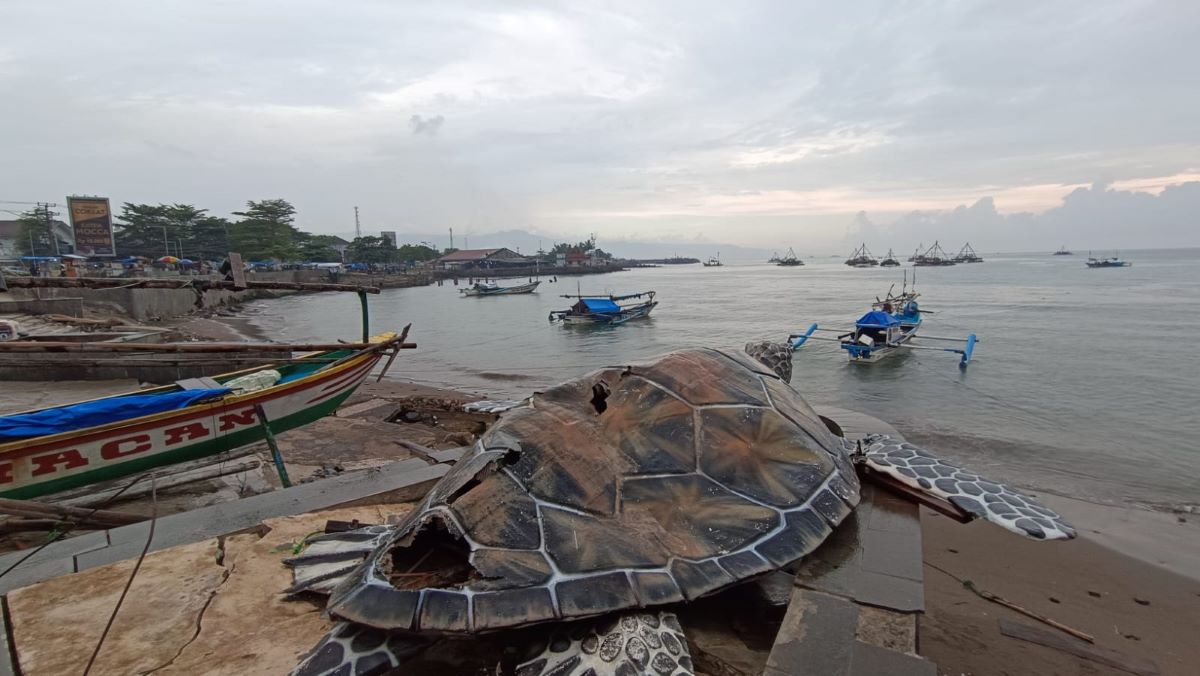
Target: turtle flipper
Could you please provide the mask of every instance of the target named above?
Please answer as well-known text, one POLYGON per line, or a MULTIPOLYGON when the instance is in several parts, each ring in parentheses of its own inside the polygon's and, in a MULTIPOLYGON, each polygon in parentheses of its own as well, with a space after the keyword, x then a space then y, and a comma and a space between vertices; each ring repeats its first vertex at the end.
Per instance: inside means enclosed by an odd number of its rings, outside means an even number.
POLYGON ((348 622, 340 622, 323 638, 292 672, 290 676, 378 676, 389 672, 403 662, 424 651, 435 640, 429 637, 407 634, 399 634, 348 622))
POLYGON ((630 612, 564 626, 553 636, 540 654, 518 666, 515 673, 521 676, 541 676, 590 673, 599 676, 612 676, 616 674, 659 674, 665 676, 694 676, 694 670, 685 637, 675 615, 669 612, 635 613, 630 612))
POLYGON ((293 584, 283 593, 294 594, 306 591, 328 594, 373 551, 391 530, 391 526, 373 525, 354 530, 320 535, 307 539, 304 553, 287 559, 282 562, 293 569, 293 584))
POLYGON ((1004 484, 989 480, 933 455, 920 447, 885 436, 876 436, 863 440, 861 461, 871 469, 893 478, 907 486, 950 502, 975 517, 981 517, 1020 535, 1036 539, 1068 539, 1076 537, 1076 531, 1055 512, 1004 484))

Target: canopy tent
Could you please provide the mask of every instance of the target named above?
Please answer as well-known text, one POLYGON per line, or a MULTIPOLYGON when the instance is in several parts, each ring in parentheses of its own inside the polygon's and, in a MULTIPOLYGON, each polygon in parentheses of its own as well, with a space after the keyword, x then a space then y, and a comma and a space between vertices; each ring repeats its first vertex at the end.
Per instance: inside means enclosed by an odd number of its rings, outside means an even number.
POLYGON ((875 310, 865 314, 856 322, 856 326, 860 328, 887 328, 900 325, 900 321, 890 314, 879 310, 875 310))
POLYGON ((607 299, 594 299, 586 298, 581 301, 589 311, 596 314, 615 314, 621 311, 621 307, 611 300, 607 299))

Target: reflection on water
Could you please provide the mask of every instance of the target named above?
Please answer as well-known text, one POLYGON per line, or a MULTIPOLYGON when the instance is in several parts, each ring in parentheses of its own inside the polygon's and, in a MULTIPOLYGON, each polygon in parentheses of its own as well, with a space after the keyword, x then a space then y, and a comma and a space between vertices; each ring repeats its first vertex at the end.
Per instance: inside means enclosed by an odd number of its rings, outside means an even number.
MULTIPOLYGON (((954 353, 912 352, 872 365, 850 365, 834 344, 814 342, 796 354, 793 385, 810 401, 855 408, 892 422, 908 436, 981 469, 1040 489, 1102 499, 1153 502, 1200 502, 1200 415, 1200 360, 1189 346, 1200 330, 1200 250, 1124 252, 1133 268, 1088 270, 1079 256, 985 255, 987 263, 917 270, 927 335, 958 336, 975 331, 981 340, 969 370, 959 371, 954 353)), ((567 327, 547 322, 548 312, 571 304, 559 295, 576 292, 576 279, 543 284, 536 295, 460 298, 455 285, 389 290, 371 298, 372 331, 391 330, 411 321, 418 350, 403 354, 392 369, 395 377, 460 388, 496 397, 518 397, 596 368, 627 362, 686 346, 739 347, 750 340, 780 339, 815 322, 834 328, 847 326, 909 269, 851 269, 829 258, 796 269, 731 261, 723 267, 675 266, 580 278, 583 293, 657 291, 660 302, 651 318, 615 327, 567 327)), ((338 293, 256 302, 254 322, 273 339, 316 340, 356 337, 360 323, 356 299, 338 293)))

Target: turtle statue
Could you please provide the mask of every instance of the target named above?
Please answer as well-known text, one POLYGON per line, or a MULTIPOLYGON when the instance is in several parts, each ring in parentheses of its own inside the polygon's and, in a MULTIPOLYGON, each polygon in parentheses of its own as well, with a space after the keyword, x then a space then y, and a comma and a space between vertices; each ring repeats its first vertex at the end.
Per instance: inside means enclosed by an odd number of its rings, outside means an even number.
POLYGON ((881 436, 855 444, 835 435, 790 385, 790 348, 761 342, 737 352, 688 348, 642 363, 599 370, 508 405, 494 424, 400 523, 313 537, 304 553, 285 561, 293 570, 291 593, 328 593, 326 612, 339 623, 298 665, 294 674, 364 675, 388 672, 440 640, 488 634, 543 623, 571 623, 572 631, 523 656, 508 672, 524 676, 672 676, 693 673, 687 642, 670 608, 786 567, 813 551, 860 502, 860 471, 956 506, 964 516, 985 518, 1021 535, 1042 539, 1070 539, 1076 533, 1052 511, 1000 483, 989 481, 912 445, 881 436))

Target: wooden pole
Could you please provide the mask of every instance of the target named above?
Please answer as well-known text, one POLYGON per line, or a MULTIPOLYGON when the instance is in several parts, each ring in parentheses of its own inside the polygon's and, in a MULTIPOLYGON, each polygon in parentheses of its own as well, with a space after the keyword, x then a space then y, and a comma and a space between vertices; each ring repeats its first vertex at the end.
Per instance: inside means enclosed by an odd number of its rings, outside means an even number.
POLYGON ((369 320, 369 314, 367 297, 365 291, 360 290, 358 293, 361 307, 362 323, 362 334, 361 339, 363 343, 367 343, 370 339, 369 320))
POLYGON ((42 518, 51 517, 66 520, 79 520, 95 522, 103 522, 113 525, 126 525, 144 521, 148 518, 140 515, 104 510, 100 510, 52 505, 35 501, 0 498, 0 513, 11 514, 17 516, 31 516, 35 518, 42 518))
MULTIPOLYGON (((244 290, 232 280, 198 279, 176 280, 168 278, 92 278, 86 277, 72 278, 15 276, 7 278, 8 288, 89 288, 93 289, 118 288, 195 289, 202 291, 213 290, 244 290)), ((344 284, 284 282, 272 281, 247 281, 244 289, 255 290, 283 290, 319 292, 323 291, 380 293, 379 287, 344 284)))
POLYGON ((286 470, 282 456, 274 436, 270 428, 265 412, 260 404, 255 404, 254 408, 263 428, 265 440, 271 451, 273 461, 275 465, 283 487, 290 488, 292 484, 286 470))

